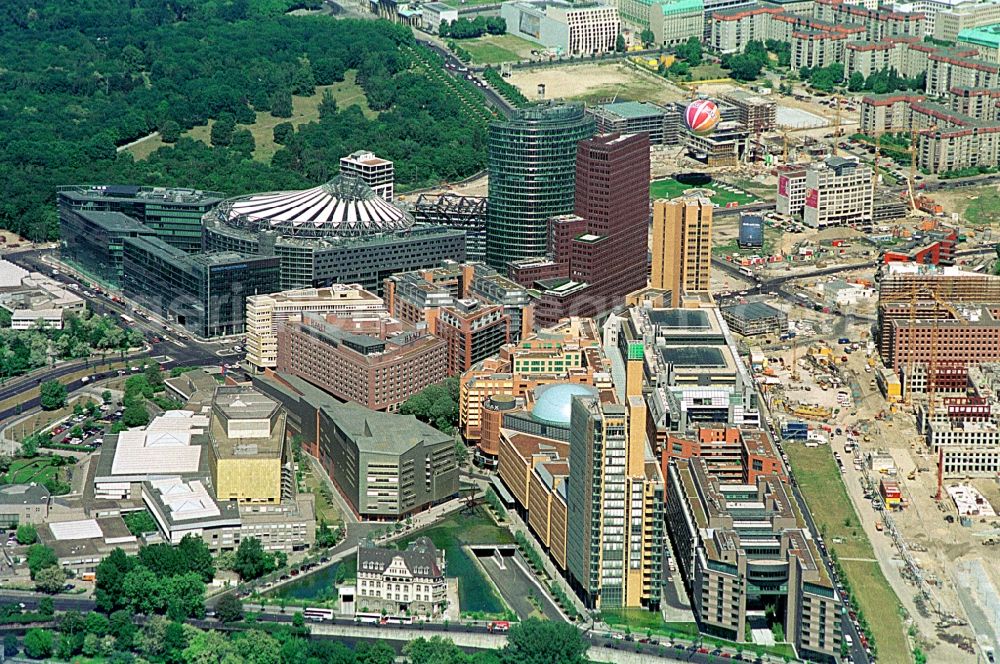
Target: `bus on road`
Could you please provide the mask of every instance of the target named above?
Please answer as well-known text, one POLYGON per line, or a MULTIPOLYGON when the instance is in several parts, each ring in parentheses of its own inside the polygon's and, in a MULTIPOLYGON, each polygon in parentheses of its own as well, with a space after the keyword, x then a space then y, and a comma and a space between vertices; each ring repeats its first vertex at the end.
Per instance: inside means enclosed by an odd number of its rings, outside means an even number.
POLYGON ((334 617, 334 613, 332 609, 313 607, 308 607, 303 611, 303 615, 306 619, 321 622, 325 620, 333 621, 334 617))

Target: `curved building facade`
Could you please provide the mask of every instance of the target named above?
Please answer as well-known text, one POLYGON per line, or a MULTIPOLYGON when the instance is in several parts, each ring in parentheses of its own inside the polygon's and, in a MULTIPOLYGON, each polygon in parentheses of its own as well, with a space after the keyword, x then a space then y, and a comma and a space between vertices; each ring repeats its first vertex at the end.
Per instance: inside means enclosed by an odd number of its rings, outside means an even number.
POLYGON ((550 104, 516 111, 511 119, 491 123, 489 129, 488 146, 489 198, 487 225, 487 263, 505 272, 509 261, 546 255, 547 250, 548 222, 549 217, 571 213, 574 208, 577 143, 595 133, 594 119, 584 113, 584 107, 579 104, 550 104))
POLYGON ((325 286, 337 283, 361 284, 367 290, 380 293, 384 279, 397 272, 435 267, 445 260, 463 261, 465 257, 465 233, 459 229, 416 225, 409 214, 379 196, 359 178, 340 174, 328 183, 306 190, 257 194, 229 199, 203 217, 204 244, 207 251, 231 251, 280 257, 280 290, 325 286))

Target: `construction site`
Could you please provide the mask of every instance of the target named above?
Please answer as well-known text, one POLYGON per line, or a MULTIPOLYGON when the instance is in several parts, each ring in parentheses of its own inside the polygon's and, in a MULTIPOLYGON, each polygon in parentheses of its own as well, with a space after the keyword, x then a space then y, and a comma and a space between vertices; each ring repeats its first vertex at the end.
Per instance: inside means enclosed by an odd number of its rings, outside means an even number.
MULTIPOLYGON (((1000 543, 1000 484, 1000 324, 995 324, 991 313, 1000 310, 1000 278, 959 269, 901 264, 884 268, 877 286, 871 268, 785 284, 783 302, 768 301, 788 314, 789 333, 741 339, 804 492, 812 474, 829 467, 840 474, 856 518, 840 513, 830 545, 845 553, 841 565, 865 566, 876 563, 901 605, 903 622, 930 662, 986 661, 1000 644, 1000 569, 994 547, 1000 543), (849 290, 865 294, 822 311, 816 306, 840 292, 850 280, 864 281, 849 290), (800 293, 814 297, 812 302, 795 302, 800 293)), ((811 506, 822 524, 825 507, 811 506)))

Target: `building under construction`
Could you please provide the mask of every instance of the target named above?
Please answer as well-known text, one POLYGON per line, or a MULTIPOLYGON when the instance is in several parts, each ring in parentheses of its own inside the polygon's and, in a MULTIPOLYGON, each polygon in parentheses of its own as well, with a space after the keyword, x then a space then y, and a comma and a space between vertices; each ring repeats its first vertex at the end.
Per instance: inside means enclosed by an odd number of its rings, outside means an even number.
POLYGON ((466 257, 469 262, 484 261, 486 254, 486 233, 487 201, 485 197, 462 196, 446 193, 444 194, 420 194, 415 203, 412 213, 416 222, 459 229, 466 231, 466 257))
POLYGON ((965 390, 968 367, 1000 360, 1000 277, 964 271, 950 267, 941 268, 909 263, 895 263, 887 266, 879 287, 878 325, 878 347, 884 364, 897 372, 907 392, 919 393, 927 391, 960 392, 965 390))
POLYGON ((776 102, 755 94, 740 90, 735 90, 722 95, 722 98, 736 108, 738 121, 742 123, 749 132, 756 135, 772 132, 776 129, 776 112, 777 106, 776 102))
POLYGON ((712 133, 705 135, 700 135, 690 132, 686 132, 686 144, 689 155, 710 167, 717 166, 735 166, 744 160, 749 144, 749 133, 743 124, 737 121, 725 121, 720 123, 712 133))
POLYGON ((940 477, 984 477, 995 478, 1000 472, 1000 401, 997 394, 1000 389, 1000 364, 987 363, 969 369, 967 383, 968 395, 918 405, 916 409, 917 428, 934 454, 938 457, 940 477))

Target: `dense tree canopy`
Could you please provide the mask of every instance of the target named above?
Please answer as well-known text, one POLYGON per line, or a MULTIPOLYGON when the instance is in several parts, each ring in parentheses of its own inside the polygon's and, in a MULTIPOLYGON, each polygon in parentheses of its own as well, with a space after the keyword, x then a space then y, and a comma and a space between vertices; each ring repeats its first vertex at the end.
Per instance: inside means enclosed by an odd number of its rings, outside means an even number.
POLYGON ((328 16, 282 16, 288 7, 318 4, 315 0, 239 0, 197 3, 189 0, 11 0, 0 4, 0 60, 5 64, 0 89, 0 134, 8 139, 0 142, 0 225, 41 240, 56 237, 55 186, 81 182, 125 182, 152 185, 191 186, 234 194, 305 186, 329 178, 342 156, 363 146, 397 162, 397 180, 404 185, 465 177, 484 166, 483 125, 441 81, 415 73, 411 54, 416 47, 410 29, 386 22, 338 20, 328 16), (214 147, 181 136, 181 131, 230 114, 238 126, 254 121, 254 111, 271 112, 291 94, 313 94, 313 86, 338 82, 352 69, 379 118, 367 119, 353 106, 305 127, 266 164, 247 158, 248 138, 237 130, 226 147, 224 131, 214 147), (116 148, 157 130, 172 144, 140 162, 116 148))
POLYGON ((431 425, 445 433, 451 433, 458 421, 459 385, 457 377, 454 377, 430 386, 410 397, 400 408, 400 413, 405 415, 412 414, 418 419, 431 425))

